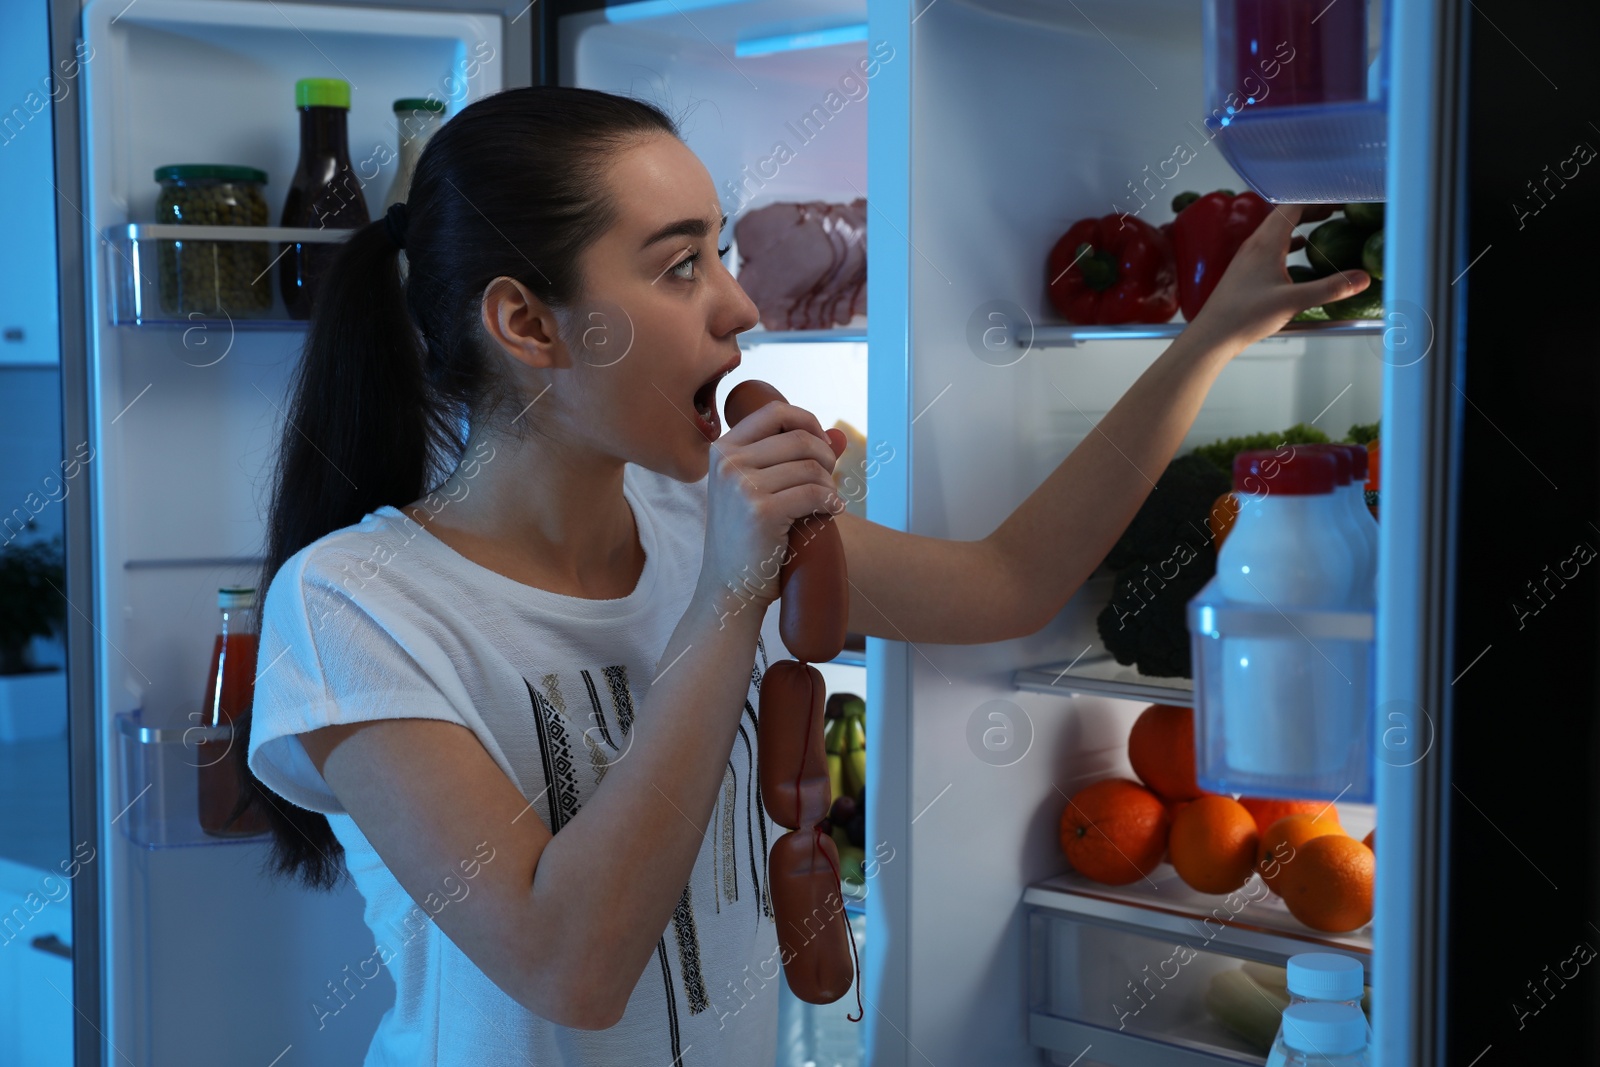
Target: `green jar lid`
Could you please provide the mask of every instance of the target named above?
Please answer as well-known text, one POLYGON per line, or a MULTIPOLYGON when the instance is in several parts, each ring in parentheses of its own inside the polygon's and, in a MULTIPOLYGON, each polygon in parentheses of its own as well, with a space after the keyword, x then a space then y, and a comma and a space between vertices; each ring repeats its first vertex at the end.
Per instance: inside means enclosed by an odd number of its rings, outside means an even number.
POLYGON ((341 79, 327 78, 306 78, 297 81, 295 87, 296 107, 325 106, 341 108, 348 110, 350 106, 350 87, 348 82, 341 79))
POLYGON ((446 108, 443 100, 424 98, 402 98, 394 101, 392 110, 396 113, 412 111, 444 112, 446 108))
POLYGON ((160 167, 154 171, 155 180, 159 182, 173 181, 208 180, 265 184, 268 180, 267 172, 258 169, 244 166, 209 164, 179 164, 160 167))

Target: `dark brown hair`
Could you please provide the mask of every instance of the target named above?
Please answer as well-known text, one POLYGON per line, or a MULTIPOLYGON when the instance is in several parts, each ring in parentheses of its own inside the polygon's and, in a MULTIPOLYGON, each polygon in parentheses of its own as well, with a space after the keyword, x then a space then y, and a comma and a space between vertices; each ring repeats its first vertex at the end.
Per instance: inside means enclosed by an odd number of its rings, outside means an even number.
MULTIPOLYGON (((674 121, 650 103, 593 90, 565 87, 528 87, 503 91, 469 105, 439 129, 418 159, 408 198, 404 236, 407 272, 402 283, 398 248, 383 217, 352 234, 321 280, 279 445, 259 588, 265 591, 280 567, 301 548, 385 505, 402 506, 424 497, 461 459, 463 425, 504 399, 479 323, 481 298, 489 282, 501 275, 515 278, 551 307, 570 307, 582 294, 579 254, 615 222, 616 206, 605 194, 603 175, 611 155, 647 135, 679 135, 674 121)), ((244 784, 238 810, 257 806, 272 826, 270 870, 312 888, 333 889, 345 879, 342 850, 325 817, 270 794, 246 765, 250 726, 245 715, 233 752, 244 784)))

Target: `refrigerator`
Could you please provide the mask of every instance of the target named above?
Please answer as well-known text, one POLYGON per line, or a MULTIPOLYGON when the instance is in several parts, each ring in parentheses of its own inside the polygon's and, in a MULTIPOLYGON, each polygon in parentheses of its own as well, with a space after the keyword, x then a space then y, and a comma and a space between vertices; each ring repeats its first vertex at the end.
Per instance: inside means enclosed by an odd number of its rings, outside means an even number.
MULTIPOLYGON (((154 167, 210 160, 264 168, 274 218, 295 159, 293 80, 322 75, 351 81, 350 147, 376 211, 393 169, 392 99, 433 94, 459 107, 507 86, 564 83, 642 96, 667 109, 710 172, 730 222, 773 202, 867 200, 870 313, 821 331, 756 328, 741 336, 743 377, 768 379, 822 422, 851 421, 882 461, 866 481, 866 516, 892 528, 958 541, 984 539, 1064 459, 1182 327, 1069 327, 1048 309, 1043 261, 1074 220, 1129 208, 1176 142, 1204 137, 1205 13, 1193 0, 637 0, 631 3, 302 3, 289 0, 54 0, 51 58, 77 63, 54 113, 65 445, 92 444, 86 491, 68 499, 73 834, 98 856, 72 887, 76 1064, 358 1063, 390 992, 357 972, 372 950, 357 893, 307 894, 264 878, 261 842, 215 844, 193 827, 193 772, 183 740, 204 681, 217 587, 251 579, 261 550, 265 479, 303 324, 162 314, 153 255, 154 167), (998 321, 1008 334, 999 355, 984 333, 998 321)), ((1250 347, 1223 371, 1181 448, 1308 421, 1330 432, 1383 419, 1383 486, 1376 638, 1375 804, 1339 804, 1353 835, 1377 828, 1377 914, 1362 930, 1319 936, 1270 903, 1230 922, 1123 1027, 1115 1006, 1218 906, 1162 868, 1140 888, 1095 887, 1069 869, 1056 834, 1066 797, 1094 779, 1128 775, 1130 725, 1149 703, 1192 704, 1188 680, 1144 676, 1107 654, 1094 621, 1112 591, 1100 570, 1036 633, 984 645, 932 645, 879 638, 824 669, 829 686, 867 697, 868 852, 880 858, 850 910, 861 941, 863 1021, 783 996, 778 1064, 1260 1064, 1204 1010, 1205 983, 1217 972, 1324 947, 1354 955, 1368 968, 1378 1065, 1593 1061, 1597 983, 1563 970, 1582 940, 1600 947, 1594 855, 1595 586, 1560 569, 1595 516, 1595 370, 1578 319, 1592 271, 1555 269, 1595 227, 1581 143, 1600 144, 1580 112, 1596 80, 1573 31, 1525 6, 1397 0, 1386 32, 1395 62, 1385 108, 1386 318, 1365 324, 1289 330, 1250 347)), ((1198 151, 1146 210, 1157 224, 1172 193, 1246 186, 1215 148, 1198 151)))

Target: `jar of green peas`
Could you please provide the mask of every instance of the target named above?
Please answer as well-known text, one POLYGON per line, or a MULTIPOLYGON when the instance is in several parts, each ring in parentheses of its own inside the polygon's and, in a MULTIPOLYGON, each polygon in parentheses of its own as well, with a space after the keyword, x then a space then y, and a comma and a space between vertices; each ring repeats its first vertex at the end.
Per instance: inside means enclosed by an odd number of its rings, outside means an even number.
MULTIPOLYGON (((270 243, 262 241, 160 240, 156 242, 159 301, 163 313, 185 315, 197 314, 248 317, 271 310, 272 304, 270 243)), ((159 167, 154 178, 160 183, 156 219, 157 223, 210 226, 267 226, 268 210, 263 191, 268 174, 251 167, 208 164, 184 164, 159 167)))

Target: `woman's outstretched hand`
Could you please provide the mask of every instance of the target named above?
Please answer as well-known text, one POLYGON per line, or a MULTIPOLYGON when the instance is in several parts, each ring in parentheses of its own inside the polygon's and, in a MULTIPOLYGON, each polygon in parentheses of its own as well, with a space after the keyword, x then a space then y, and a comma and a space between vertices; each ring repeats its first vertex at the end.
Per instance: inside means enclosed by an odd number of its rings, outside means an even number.
POLYGON ((1206 339, 1240 349, 1278 331, 1301 311, 1352 296, 1370 285, 1370 277, 1362 270, 1342 271, 1310 282, 1292 283, 1285 268, 1292 232, 1302 216, 1303 205, 1277 205, 1243 243, 1187 332, 1200 332, 1206 339))

